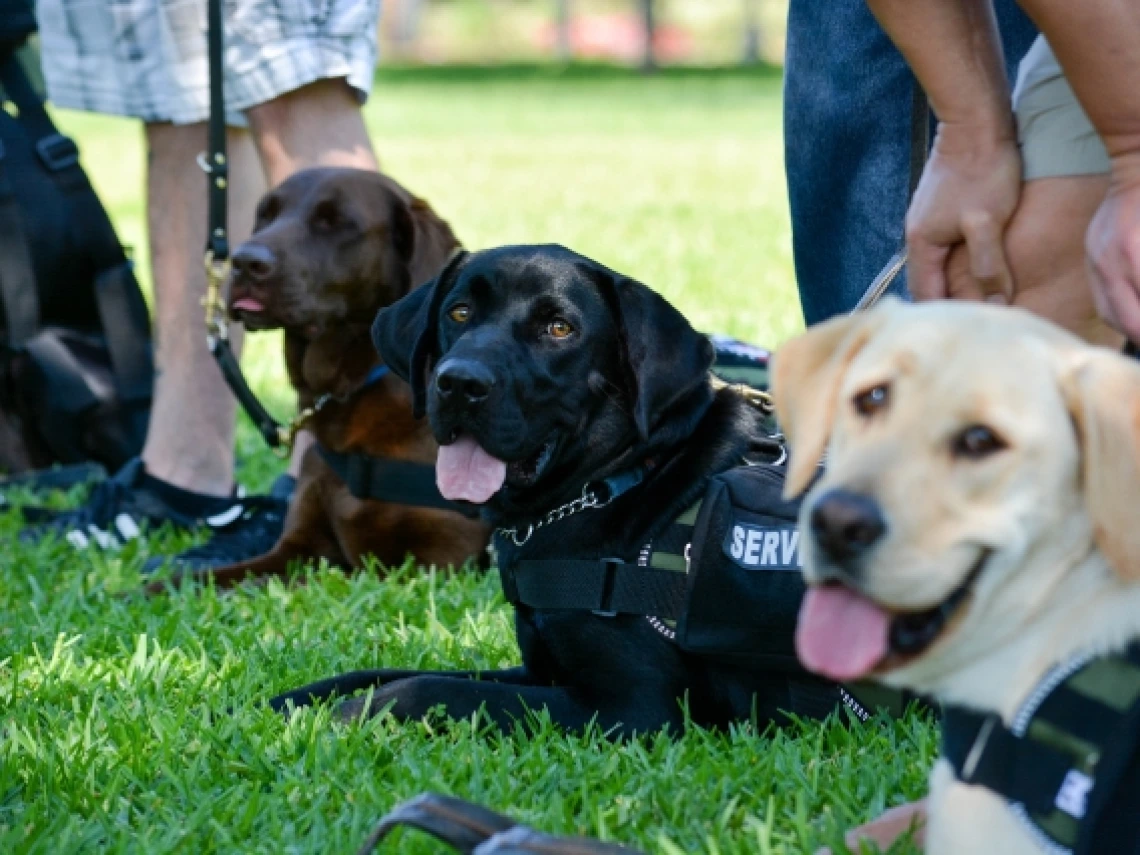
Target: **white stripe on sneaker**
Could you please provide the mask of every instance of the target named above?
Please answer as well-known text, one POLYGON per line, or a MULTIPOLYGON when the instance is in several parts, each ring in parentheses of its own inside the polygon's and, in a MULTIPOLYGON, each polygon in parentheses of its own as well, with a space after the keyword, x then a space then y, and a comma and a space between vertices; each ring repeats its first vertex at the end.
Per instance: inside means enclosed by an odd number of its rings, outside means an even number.
POLYGON ((137 538, 141 532, 135 520, 126 513, 119 513, 115 519, 115 525, 123 541, 128 541, 137 538))
POLYGON ((237 504, 224 511, 211 517, 206 517, 205 521, 210 527, 217 528, 225 527, 235 521, 242 513, 244 509, 242 504, 237 504))
POLYGON ((93 525, 88 525, 88 532, 101 549, 112 549, 116 544, 115 539, 107 532, 100 529, 93 525))

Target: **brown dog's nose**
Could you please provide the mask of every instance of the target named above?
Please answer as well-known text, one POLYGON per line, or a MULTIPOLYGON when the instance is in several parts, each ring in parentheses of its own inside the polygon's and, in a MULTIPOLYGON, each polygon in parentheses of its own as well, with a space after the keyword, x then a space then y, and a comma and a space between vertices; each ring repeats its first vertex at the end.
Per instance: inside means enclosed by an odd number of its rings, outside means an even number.
POLYGON ((276 258, 272 250, 261 244, 247 240, 234 253, 231 260, 232 268, 238 273, 256 281, 267 279, 276 271, 276 258))
POLYGON ((810 524, 813 537, 824 552, 833 560, 841 563, 855 558, 871 547, 885 534, 887 526, 877 503, 869 497, 845 490, 835 489, 826 493, 817 500, 810 516, 810 524))
POLYGON ((463 403, 472 405, 481 403, 487 398, 494 383, 494 375, 487 367, 476 361, 463 359, 452 359, 443 363, 438 370, 436 380, 436 389, 441 398, 448 399, 461 398, 463 403))

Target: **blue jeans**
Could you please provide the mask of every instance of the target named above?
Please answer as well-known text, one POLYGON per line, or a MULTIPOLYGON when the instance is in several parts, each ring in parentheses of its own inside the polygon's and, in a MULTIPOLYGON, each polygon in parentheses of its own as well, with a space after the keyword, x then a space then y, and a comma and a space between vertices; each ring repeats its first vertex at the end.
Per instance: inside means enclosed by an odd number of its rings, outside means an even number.
MULTIPOLYGON (((911 109, 915 80, 905 61, 872 16, 864 0, 791 0, 788 19, 784 95, 785 158, 791 210, 795 268, 805 321, 809 325, 851 310, 879 271, 904 242, 904 221, 908 200, 911 109)), ((1011 0, 995 0, 1010 80, 1036 34, 1033 24, 1011 0)), ((891 292, 904 293, 906 275, 900 275, 891 292)))

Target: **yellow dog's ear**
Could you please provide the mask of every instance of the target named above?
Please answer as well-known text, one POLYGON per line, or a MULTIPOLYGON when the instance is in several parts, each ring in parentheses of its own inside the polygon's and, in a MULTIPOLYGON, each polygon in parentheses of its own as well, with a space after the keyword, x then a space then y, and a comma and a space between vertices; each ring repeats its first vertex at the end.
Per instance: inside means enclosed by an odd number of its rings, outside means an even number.
POLYGON ((784 493, 789 499, 802 493, 814 478, 818 464, 824 453, 831 433, 839 387, 847 366, 885 320, 885 314, 893 310, 897 301, 892 299, 873 310, 824 322, 783 344, 775 354, 771 372, 771 384, 778 421, 791 446, 791 457, 784 493))
POLYGON ((1136 516, 1140 511, 1140 363, 1109 350, 1090 347, 1082 350, 1079 359, 1061 376, 1061 386, 1075 423, 1082 455, 1082 475, 1084 499, 1093 526, 1094 540, 1112 568, 1125 580, 1140 582, 1140 525, 1136 516))

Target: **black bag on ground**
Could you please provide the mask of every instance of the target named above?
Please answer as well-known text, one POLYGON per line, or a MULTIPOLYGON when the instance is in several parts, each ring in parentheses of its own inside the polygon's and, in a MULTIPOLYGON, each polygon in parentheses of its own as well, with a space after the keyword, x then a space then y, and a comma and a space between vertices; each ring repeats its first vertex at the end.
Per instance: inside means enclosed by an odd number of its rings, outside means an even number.
POLYGON ((54 127, 25 67, 31 52, 5 40, 0 43, 0 81, 7 109, 0 111, 0 395, 0 467, 11 473, 58 463, 96 461, 114 469, 141 450, 148 421, 154 373, 148 312, 130 263, 101 204, 80 165, 76 145, 54 127))

